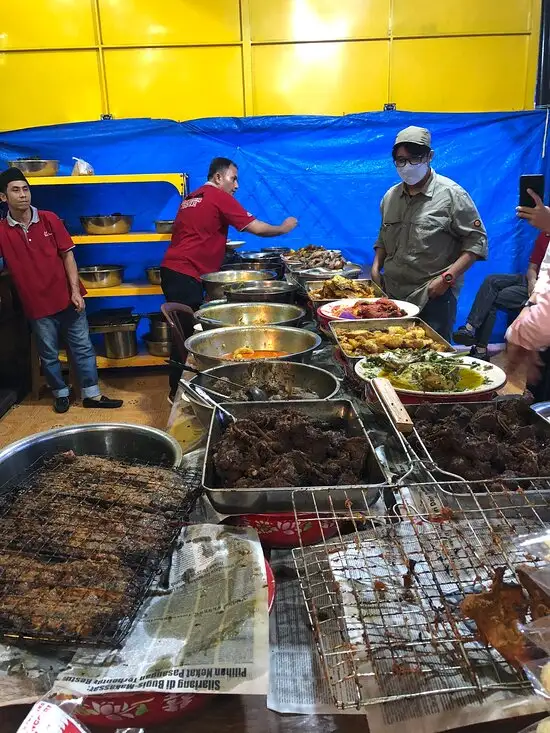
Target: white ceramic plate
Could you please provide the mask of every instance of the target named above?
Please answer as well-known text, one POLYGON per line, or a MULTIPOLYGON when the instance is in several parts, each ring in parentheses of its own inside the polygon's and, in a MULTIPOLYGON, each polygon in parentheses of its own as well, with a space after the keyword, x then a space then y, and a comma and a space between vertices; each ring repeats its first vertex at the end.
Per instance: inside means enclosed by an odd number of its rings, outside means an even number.
MULTIPOLYGON (((336 314, 343 308, 348 309, 352 307, 357 303, 361 302, 368 303, 376 303, 381 298, 351 298, 334 301, 319 308, 319 314, 330 320, 358 320, 354 318, 338 315, 336 314)), ((419 307, 409 302, 399 300, 389 299, 405 312, 404 317, 415 317, 420 311, 419 307)), ((360 320, 371 320, 363 318, 360 320)))
MULTIPOLYGON (((483 384, 478 387, 454 392, 425 392, 418 390, 410 390, 395 388, 398 394, 416 395, 420 394, 430 396, 448 397, 465 395, 478 394, 497 390, 503 387, 507 380, 506 373, 496 365, 468 356, 459 357, 444 353, 439 354, 444 358, 454 358, 460 361, 463 367, 478 365, 480 366, 479 372, 487 379, 487 383, 483 384)), ((357 375, 364 381, 369 381, 363 374, 362 364, 366 362, 368 358, 363 358, 356 363, 354 368, 357 375)))

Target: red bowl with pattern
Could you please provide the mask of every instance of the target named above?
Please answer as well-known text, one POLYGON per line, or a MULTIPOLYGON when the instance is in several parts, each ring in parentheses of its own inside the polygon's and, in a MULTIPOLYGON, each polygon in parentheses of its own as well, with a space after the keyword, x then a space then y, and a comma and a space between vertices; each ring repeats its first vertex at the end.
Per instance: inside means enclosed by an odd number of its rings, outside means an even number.
POLYGON ((314 513, 298 513, 298 529, 295 512, 285 512, 276 514, 259 514, 243 515, 231 518, 230 523, 242 526, 248 526, 256 529, 262 546, 266 548, 283 548, 288 549, 300 546, 300 536, 302 546, 318 544, 333 537, 338 531, 337 523, 328 516, 324 518, 314 513))
MULTIPOLYGON (((190 715, 203 709, 212 700, 213 694, 140 692, 127 692, 125 693, 109 693, 87 697, 74 713, 78 720, 88 725, 106 728, 139 728, 162 724, 180 717, 190 715)), ((270 565, 265 561, 268 592, 268 611, 271 612, 275 596, 275 579, 270 565)))

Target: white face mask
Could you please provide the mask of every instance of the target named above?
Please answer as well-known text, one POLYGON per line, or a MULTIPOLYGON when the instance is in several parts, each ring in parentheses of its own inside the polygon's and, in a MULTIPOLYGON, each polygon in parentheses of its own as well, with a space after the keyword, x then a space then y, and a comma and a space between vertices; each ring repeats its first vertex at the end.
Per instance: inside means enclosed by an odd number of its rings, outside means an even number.
POLYGON ((427 174, 429 167, 429 163, 422 163, 413 166, 408 161, 404 167, 396 169, 399 176, 406 184, 414 186, 422 180, 427 174))

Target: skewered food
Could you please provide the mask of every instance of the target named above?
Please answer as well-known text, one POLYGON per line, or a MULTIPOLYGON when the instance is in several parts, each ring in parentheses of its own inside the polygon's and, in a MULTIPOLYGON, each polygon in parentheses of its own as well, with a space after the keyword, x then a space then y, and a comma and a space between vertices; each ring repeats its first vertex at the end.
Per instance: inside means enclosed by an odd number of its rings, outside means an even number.
POLYGON ((309 294, 313 300, 328 300, 332 299, 337 300, 345 298, 356 297, 370 298, 376 296, 376 292, 372 285, 362 282, 345 278, 340 275, 336 275, 331 280, 327 280, 321 283, 319 288, 310 289, 309 294))
POLYGON ((253 419, 241 419, 226 430, 214 451, 214 464, 218 480, 225 488, 351 485, 360 483, 369 443, 364 437, 348 437, 343 429, 336 429, 327 422, 313 419, 289 408, 276 413, 269 411, 256 413, 253 419))
POLYGON ((338 335, 338 339, 343 350, 348 356, 357 357, 383 353, 388 350, 403 349, 422 349, 429 348, 437 352, 445 350, 445 346, 431 339, 422 327, 416 326, 391 326, 386 329, 380 330, 374 330, 360 329, 343 332, 338 335))
POLYGON ((88 641, 114 642, 121 628, 127 631, 154 571, 175 537, 186 510, 190 510, 192 503, 180 477, 171 470, 157 467, 131 465, 120 461, 92 456, 78 457, 69 452, 46 462, 32 473, 23 477, 2 494, 0 505, 0 628, 2 632, 63 642, 88 641))
MULTIPOLYGON (((435 462, 443 469, 469 480, 481 479, 548 476, 550 472, 550 442, 544 425, 540 424, 526 402, 520 399, 491 403, 473 412, 465 405, 456 405, 442 415, 436 406, 426 404, 419 407, 415 415, 415 426, 435 462)), ((496 481, 494 489, 502 492, 503 486, 496 481)))
POLYGON ((365 358, 356 369, 364 379, 371 379, 375 377, 386 377, 396 389, 426 392, 458 392, 477 388, 488 382, 482 371, 492 367, 481 364, 467 364, 459 358, 448 358, 430 349, 415 351, 397 349, 397 350, 365 358))

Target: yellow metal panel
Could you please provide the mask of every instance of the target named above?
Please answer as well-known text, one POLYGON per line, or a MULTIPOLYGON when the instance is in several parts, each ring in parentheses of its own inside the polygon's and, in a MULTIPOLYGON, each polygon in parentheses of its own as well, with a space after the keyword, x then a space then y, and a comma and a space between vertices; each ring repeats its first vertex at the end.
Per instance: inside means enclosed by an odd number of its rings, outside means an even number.
POLYGON ((253 81, 254 113, 259 115, 282 114, 324 114, 337 115, 372 110, 380 110, 387 99, 389 42, 383 41, 365 41, 350 43, 342 42, 257 46, 253 46, 253 81))
POLYGON ((328 40, 354 38, 382 38, 388 36, 389 28, 390 0, 250 0, 250 10, 251 36, 253 42, 276 41, 299 41, 328 40))
POLYGON ((465 34, 529 33, 530 24, 531 0, 393 0, 392 36, 421 36, 465 34))
POLYGON ((94 31, 92 8, 92 0, 24 0, 18 4, 5 0, 1 3, 0 14, 0 50, 30 48, 35 49, 91 46, 97 42, 94 31))
POLYGON ((0 129, 5 130, 44 125, 99 119, 101 112, 101 99, 96 51, 54 51, 36 52, 0 52, 0 76, 4 101, 0 108, 0 129), (12 100, 21 100, 17 104, 12 100))
POLYGON ((108 45, 133 45, 208 44, 240 42, 239 0, 151 0, 99 0, 103 44, 108 45))
POLYGON ((243 99, 241 57, 240 47, 194 47, 190 48, 150 48, 126 50, 106 50, 105 61, 111 113, 116 117, 138 117, 147 116, 180 120, 214 116, 243 116, 243 99))
POLYGON ((526 80, 527 55, 529 36, 483 36, 458 38, 397 40, 392 45, 392 78, 390 101, 395 102, 399 110, 424 111, 494 111, 523 109, 526 80))

